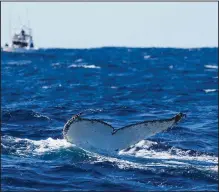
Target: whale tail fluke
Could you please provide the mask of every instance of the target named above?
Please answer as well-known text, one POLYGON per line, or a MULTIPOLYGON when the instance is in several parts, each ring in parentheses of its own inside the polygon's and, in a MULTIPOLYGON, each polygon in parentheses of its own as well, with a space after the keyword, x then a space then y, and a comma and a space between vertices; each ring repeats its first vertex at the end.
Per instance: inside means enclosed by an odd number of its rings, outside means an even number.
POLYGON ((64 138, 69 142, 72 143, 81 148, 92 151, 92 150, 97 151, 101 150, 102 151, 113 152, 117 150, 124 149, 142 140, 173 127, 184 117, 186 117, 186 115, 180 112, 171 118, 158 120, 150 120, 128 125, 120 128, 116 129, 111 125, 101 120, 95 119, 87 119, 81 117, 82 113, 77 113, 79 114, 73 116, 65 125, 63 131, 64 138))

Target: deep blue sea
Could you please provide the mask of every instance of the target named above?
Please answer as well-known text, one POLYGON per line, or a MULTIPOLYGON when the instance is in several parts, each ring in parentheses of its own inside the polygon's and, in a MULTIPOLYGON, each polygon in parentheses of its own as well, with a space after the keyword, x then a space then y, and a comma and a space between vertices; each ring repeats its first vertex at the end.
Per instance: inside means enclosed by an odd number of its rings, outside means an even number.
POLYGON ((165 48, 120 48, 108 47, 106 48, 82 49, 41 49, 34 53, 1 53, 1 173, 1 186, 3 191, 61 191, 98 190, 107 191, 111 190, 134 191, 205 191, 218 191, 218 181, 218 48, 183 49, 165 48), (117 156, 103 155, 83 150, 63 139, 62 130, 65 123, 75 114, 82 111, 86 112, 84 117, 89 118, 101 119, 117 128, 130 124, 146 120, 169 118, 180 112, 186 113, 187 117, 180 122, 176 127, 145 140, 141 141, 128 149, 119 151, 117 156))

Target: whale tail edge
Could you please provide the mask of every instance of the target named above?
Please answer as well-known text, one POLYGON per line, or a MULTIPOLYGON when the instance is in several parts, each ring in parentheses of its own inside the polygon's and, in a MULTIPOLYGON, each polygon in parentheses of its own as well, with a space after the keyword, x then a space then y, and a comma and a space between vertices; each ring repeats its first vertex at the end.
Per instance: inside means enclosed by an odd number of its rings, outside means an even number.
POLYGON ((175 116, 173 119, 175 120, 175 123, 178 123, 181 119, 186 117, 186 114, 185 114, 181 112, 176 115, 175 116))

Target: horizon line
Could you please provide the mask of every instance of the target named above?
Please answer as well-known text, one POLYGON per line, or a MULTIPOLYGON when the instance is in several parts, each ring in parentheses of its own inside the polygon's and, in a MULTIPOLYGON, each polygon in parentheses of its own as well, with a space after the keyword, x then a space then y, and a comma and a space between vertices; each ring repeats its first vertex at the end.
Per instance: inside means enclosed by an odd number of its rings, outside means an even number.
POLYGON ((110 48, 121 48, 136 49, 136 48, 141 49, 153 48, 174 49, 194 49, 211 48, 218 48, 218 46, 206 46, 194 47, 196 46, 192 47, 182 47, 166 46, 144 46, 146 47, 140 46, 99 46, 95 47, 37 47, 37 49, 93 49, 110 48))

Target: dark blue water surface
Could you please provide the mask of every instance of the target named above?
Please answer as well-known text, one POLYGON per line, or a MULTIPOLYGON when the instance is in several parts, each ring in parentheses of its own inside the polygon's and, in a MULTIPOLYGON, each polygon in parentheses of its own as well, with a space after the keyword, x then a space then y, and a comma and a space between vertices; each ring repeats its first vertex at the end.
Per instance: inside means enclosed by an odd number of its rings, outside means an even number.
POLYGON ((11 53, 2 53, 1 63, 2 119, 1 135, 2 190, 31 191, 100 190, 119 190, 128 191, 153 190, 160 191, 171 190, 192 191, 213 190, 217 191, 218 187, 218 68, 218 48, 185 49, 155 48, 112 48, 85 49, 43 49, 31 54, 11 53), (127 149, 118 152, 118 157, 107 156, 82 150, 64 140, 62 134, 63 126, 72 115, 82 111, 86 111, 85 117, 101 119, 118 128, 125 125, 145 120, 168 118, 179 112, 187 113, 187 117, 174 128, 163 133, 158 134, 127 149))

